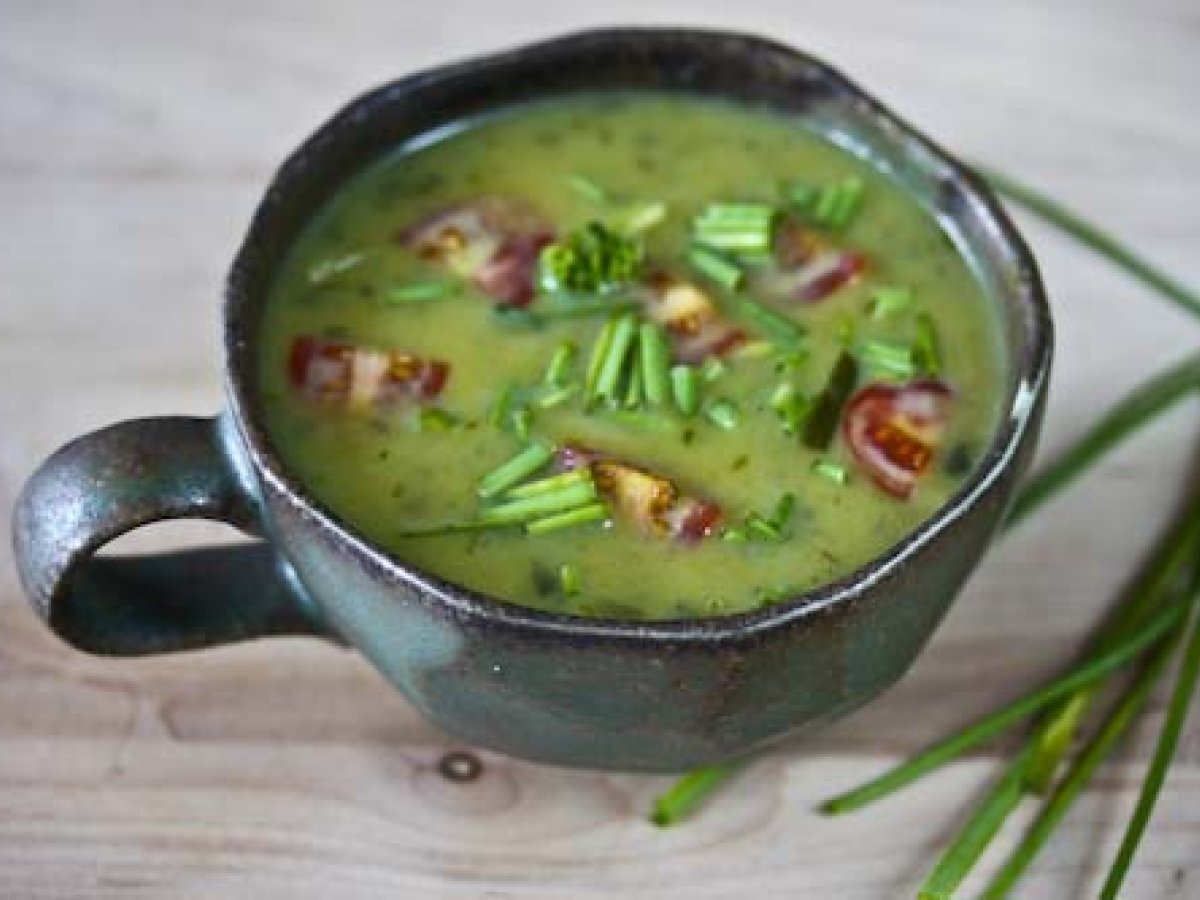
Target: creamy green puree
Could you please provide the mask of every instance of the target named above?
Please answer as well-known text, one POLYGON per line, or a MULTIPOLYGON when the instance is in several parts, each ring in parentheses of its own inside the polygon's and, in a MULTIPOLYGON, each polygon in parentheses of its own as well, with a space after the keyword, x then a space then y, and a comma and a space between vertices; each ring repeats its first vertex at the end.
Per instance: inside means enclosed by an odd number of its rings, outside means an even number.
POLYGON ((640 94, 586 94, 514 108, 402 148, 350 181, 312 221, 283 265, 266 306, 259 376, 272 443, 296 478, 343 521, 405 562, 512 603, 581 615, 652 620, 752 611, 846 574, 895 544, 944 502, 976 464, 996 425, 1002 364, 994 312, 972 272, 930 214, 898 186, 797 119, 708 100, 640 94))

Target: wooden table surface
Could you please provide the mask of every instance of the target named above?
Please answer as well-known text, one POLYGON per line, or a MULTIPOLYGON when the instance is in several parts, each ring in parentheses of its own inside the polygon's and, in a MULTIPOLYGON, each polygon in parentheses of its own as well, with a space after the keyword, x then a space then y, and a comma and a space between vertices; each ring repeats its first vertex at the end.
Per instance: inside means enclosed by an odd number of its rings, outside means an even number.
MULTIPOLYGON (((437 775, 437 762, 454 744, 423 721, 356 656, 307 639, 282 639, 155 660, 109 661, 75 654, 53 639, 27 609, 7 557, 0 566, 0 897, 723 897, 884 898, 908 896, 962 812, 999 768, 994 747, 859 815, 826 822, 812 812, 817 799, 862 779, 1054 670, 1082 638, 1167 518, 1194 453, 1197 411, 1188 406, 1152 428, 991 553, 916 667, 891 693, 832 729, 756 761, 693 823, 664 833, 644 823, 646 810, 666 779, 568 772, 486 754, 480 780, 456 786, 437 775)), ((1113 227, 1184 278, 1200 283, 1200 53, 1200 7, 1192 0, 971 3, 762 0, 571 4, 542 0, 405 2, 161 3, 0 0, 0 510, 7 510, 30 469, 64 439, 118 419, 148 414, 209 413, 220 407, 216 305, 224 270, 273 165, 329 112, 360 89, 417 67, 594 23, 685 22, 753 29, 825 55, 946 144, 1024 176, 1113 227)), ((1043 451, 1053 453, 1140 378, 1195 345, 1195 325, 1055 235, 1022 218, 1044 268, 1058 320, 1059 353, 1043 451)), ((1019 895, 1060 899, 1094 893, 1133 801, 1161 717, 1161 697, 1115 765, 1106 768, 1061 828, 1019 895)), ((1128 897, 1200 896, 1200 719, 1191 724, 1128 887, 1128 897)), ((124 547, 226 537, 224 531, 170 524, 124 547)), ((1012 844, 1011 830, 984 860, 988 870, 1012 844)))

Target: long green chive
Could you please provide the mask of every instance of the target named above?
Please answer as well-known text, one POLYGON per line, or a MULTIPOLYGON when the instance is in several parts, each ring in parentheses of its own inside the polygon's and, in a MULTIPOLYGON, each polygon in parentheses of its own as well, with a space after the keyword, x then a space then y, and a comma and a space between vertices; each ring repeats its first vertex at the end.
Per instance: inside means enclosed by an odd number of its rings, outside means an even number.
POLYGON ((496 506, 486 508, 481 515, 481 521, 492 523, 522 523, 574 509, 594 502, 597 497, 595 484, 588 482, 568 486, 557 490, 506 502, 496 506))
POLYGON ((571 342, 564 342, 556 348, 547 367, 544 379, 546 384, 555 387, 562 387, 567 383, 577 354, 577 346, 571 342))
POLYGON ((602 328, 593 345, 586 372, 584 389, 586 398, 589 400, 597 394, 596 387, 608 355, 619 319, 614 317, 608 320, 602 328))
POLYGON ((1028 747, 1010 765, 1004 776, 975 809, 955 839, 945 851, 918 891, 918 900, 952 900, 953 894, 1022 797, 1021 780, 1024 765, 1030 751, 1028 747))
POLYGON ((644 395, 641 368, 638 363, 639 355, 635 349, 635 354, 628 369, 628 373, 626 389, 623 405, 628 410, 636 409, 641 406, 644 395))
POLYGON ((747 297, 739 297, 729 302, 729 309, 740 319, 759 331, 775 344, 785 347, 794 347, 803 341, 806 331, 802 325, 783 314, 747 297))
POLYGON ((570 174, 565 177, 568 185, 582 197, 596 204, 602 204, 608 201, 607 192, 593 180, 580 174, 570 174))
POLYGON ((992 881, 983 896, 989 900, 996 900, 1008 896, 1017 881, 1028 867, 1096 770, 1123 735, 1144 706, 1178 642, 1172 640, 1159 650, 1127 689, 1099 730, 1065 775, 1061 783, 1043 807, 1018 846, 992 881))
POLYGON ((1039 192, 996 170, 980 168, 987 182, 1000 194, 1014 201, 1039 217, 1075 238, 1081 243, 1108 259, 1119 268, 1193 315, 1200 316, 1200 295, 1158 268, 1112 236, 1039 192))
POLYGON ((419 433, 431 433, 448 431, 454 428, 458 423, 457 417, 448 411, 435 407, 428 407, 420 410, 416 418, 416 427, 419 433))
POLYGON ((743 525, 747 539, 774 542, 783 541, 784 536, 780 526, 757 513, 751 513, 746 519, 743 525))
POLYGON ((670 371, 672 391, 676 406, 680 413, 686 416, 694 415, 698 411, 700 404, 700 375, 695 368, 685 365, 676 365, 670 371))
POLYGON ((1017 499, 1006 520, 1006 527, 1010 527, 1023 519, 1077 477, 1120 441, 1174 403, 1200 386, 1200 352, 1191 355, 1141 385, 1109 411, 1091 429, 1052 464, 1029 481, 1017 499))
POLYGON ((872 301, 871 314, 874 319, 881 319, 908 310, 915 301, 915 295, 911 289, 903 287, 881 287, 872 292, 872 301))
POLYGON ((969 749, 995 736, 1028 716, 1041 710, 1078 689, 1094 683, 1111 672, 1126 665, 1176 626, 1184 610, 1180 604, 1172 604, 1111 649, 1094 657, 1055 680, 955 734, 935 744, 903 764, 859 787, 830 799, 821 806, 822 813, 839 814, 855 810, 878 800, 930 773, 969 749))
POLYGON ((511 424, 511 418, 516 392, 514 387, 510 385, 504 388, 493 403, 488 415, 489 424, 503 430, 507 430, 511 424))
POLYGON ((834 228, 841 229, 848 225, 859 209, 865 190, 865 184, 862 179, 851 175, 836 187, 833 208, 828 220, 829 224, 834 228))
POLYGON ((583 483, 591 483, 593 479, 590 469, 585 466, 572 470, 533 481, 514 487, 506 493, 506 499, 523 499, 559 491, 564 488, 583 483))
POLYGON ((773 229, 776 213, 772 207, 760 204, 712 204, 693 222, 693 233, 697 242, 713 249, 735 253, 764 253, 771 248, 773 237, 773 229))
POLYGON ((592 396, 596 398, 602 398, 615 406, 618 401, 617 393, 619 379, 625 367, 626 359, 632 349, 637 333, 637 318, 630 312, 616 320, 609 345, 599 371, 592 396))
POLYGON ((575 597, 581 592, 582 584, 582 579, 578 567, 572 564, 563 564, 559 570, 559 577, 561 589, 564 596, 569 597, 575 597))
POLYGON ((813 450, 822 451, 828 449, 836 432, 842 408, 857 384, 858 376, 858 364, 851 354, 843 351, 835 364, 825 388, 817 397, 806 419, 802 440, 805 446, 813 450))
POLYGON ((579 384, 567 384, 567 385, 543 391, 531 402, 539 409, 550 409, 558 407, 567 402, 580 392, 579 384))
POLYGON ((525 527, 526 532, 531 535, 539 535, 569 527, 592 523, 604 520, 609 516, 607 507, 602 503, 593 503, 560 513, 537 519, 528 523, 525 527))
POLYGON ((522 406, 515 409, 512 413, 511 420, 513 433, 519 438, 524 441, 530 440, 533 416, 532 410, 526 406, 522 406))
POLYGON ((819 476, 837 485, 845 485, 849 479, 849 473, 846 467, 824 459, 817 459, 812 463, 812 471, 819 476))
POLYGON ((1200 675, 1200 617, 1196 616, 1197 596, 1194 590, 1190 602, 1192 623, 1182 664, 1177 674, 1165 721, 1148 771, 1142 785, 1137 804, 1099 895, 1102 900, 1113 900, 1117 897, 1141 838, 1148 824, 1176 749, 1200 675))
POLYGON ((451 285, 444 281, 434 280, 430 281, 416 282, 391 288, 387 293, 387 302, 394 304, 406 304, 428 302, 445 298, 451 293, 451 285))
POLYGON ((715 788, 719 784, 728 778, 736 770, 737 762, 700 767, 689 772, 674 783, 672 787, 657 798, 651 818, 653 823, 661 827, 670 826, 687 817, 715 788))
POLYGON ((916 317, 916 335, 912 352, 912 358, 918 369, 922 372, 929 375, 939 375, 942 367, 942 358, 941 345, 935 322, 928 313, 922 312, 916 317))
POLYGON ((701 246, 691 246, 687 252, 687 258, 690 264, 701 274, 728 290, 735 291, 740 287, 744 279, 744 273, 736 264, 719 254, 701 246))
POLYGON ((670 400, 671 383, 670 378, 670 368, 671 352, 667 339, 661 328, 651 323, 643 323, 639 329, 639 357, 642 387, 651 406, 660 407, 666 405, 670 400))
POLYGON ((740 425, 740 418, 736 406, 730 401, 726 399, 718 399, 707 405, 705 412, 706 417, 714 424, 724 430, 734 430, 740 425))
POLYGON ((554 457, 554 449, 546 445, 534 443, 483 477, 477 488, 477 495, 488 500, 524 480, 547 464, 554 457))
POLYGON ((910 378, 918 371, 912 348, 880 340, 873 340, 865 343, 859 349, 860 359, 870 367, 885 374, 901 378, 910 378))

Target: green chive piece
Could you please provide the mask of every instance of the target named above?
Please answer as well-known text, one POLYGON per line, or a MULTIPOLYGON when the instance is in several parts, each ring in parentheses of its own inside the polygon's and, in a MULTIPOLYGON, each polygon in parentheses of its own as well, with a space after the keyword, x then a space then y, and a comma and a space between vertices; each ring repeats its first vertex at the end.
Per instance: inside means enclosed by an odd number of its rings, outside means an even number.
POLYGON ((688 773, 673 784, 671 788, 657 798, 651 817, 653 823, 661 827, 669 826, 677 823, 690 815, 706 797, 710 795, 720 783, 726 780, 738 767, 736 763, 714 765, 697 768, 688 773))
POLYGON ((916 374, 918 368, 913 348, 879 340, 872 340, 862 345, 858 351, 862 361, 872 368, 882 373, 904 379, 910 378, 916 374))
POLYGON ((846 227, 857 213, 865 191, 865 183, 858 176, 851 176, 839 184, 836 188, 834 206, 828 223, 836 229, 842 229, 846 227))
POLYGON ((773 343, 786 347, 795 347, 803 341, 806 331, 802 325, 783 314, 749 298, 741 297, 731 304, 731 311, 738 317, 762 333, 773 343))
POLYGON ((764 540, 770 542, 779 542, 783 540, 784 536, 780 526, 757 513, 752 513, 746 518, 744 527, 747 537, 752 540, 764 540))
POLYGON ((1010 765, 1004 776, 972 814, 950 846, 946 849, 933 870, 919 888, 918 900, 952 900, 953 895, 1009 815, 1019 803, 1022 796, 1021 777, 1029 752, 1028 746, 1010 765))
POLYGON ((513 487, 505 495, 505 499, 512 500, 523 499, 550 493, 554 493, 567 487, 583 483, 591 484, 593 480, 591 470, 587 467, 581 467, 569 471, 543 478, 513 487))
POLYGON ((627 385, 623 404, 626 409, 633 410, 641 406, 644 397, 641 370, 638 360, 639 354, 635 354, 628 369, 627 385))
POLYGON ((387 302, 394 304, 407 304, 428 302, 445 298, 451 293, 451 285, 445 281, 433 280, 413 283, 394 287, 387 292, 387 302))
POLYGON ((518 454, 484 476, 477 488, 478 496, 485 499, 494 497, 529 477, 547 464, 554 457, 554 449, 544 444, 534 443, 527 447, 518 454))
POLYGON ((826 184, 818 188, 810 185, 794 184, 785 189, 785 194, 792 204, 808 218, 817 224, 834 229, 846 228, 859 210, 867 187, 862 179, 855 176, 849 176, 836 182, 826 184))
POLYGON ((759 340, 754 340, 737 347, 732 354, 733 360, 754 360, 767 358, 775 352, 775 348, 770 342, 759 340))
POLYGON ((313 284, 321 284, 339 276, 359 266, 370 255, 365 251, 360 251, 347 254, 340 257, 323 260, 310 268, 308 272, 308 281, 313 284))
POLYGON ((577 346, 571 342, 564 342, 556 348, 547 367, 544 380, 547 385, 558 387, 562 387, 567 383, 577 355, 577 346))
POLYGON ((563 564, 559 570, 559 579, 562 592, 566 597, 573 597, 578 596, 581 591, 582 585, 582 579, 578 567, 572 564, 563 564))
POLYGON ((911 289, 903 287, 880 287, 873 292, 872 299, 871 316, 876 319, 882 319, 908 310, 915 303, 915 294, 911 289))
POLYGON ((671 381, 670 369, 671 351, 667 338, 662 329, 651 323, 643 323, 639 329, 639 352, 642 387, 650 404, 656 407, 663 406, 670 401, 671 381))
POLYGON ((812 462, 812 471, 819 476, 837 485, 845 485, 849 479, 849 473, 846 467, 825 459, 819 459, 812 462))
POLYGON ((1172 640, 1161 648, 1126 690, 1097 733, 1079 755, 1003 867, 996 875, 983 895, 986 900, 997 900, 1009 896, 1016 883, 1045 844, 1049 837, 1098 768, 1141 711, 1170 659, 1178 641, 1172 640))
POLYGON ((596 387, 609 352, 619 318, 615 317, 609 319, 602 328, 593 345, 585 377, 584 389, 586 398, 591 399, 597 394, 596 387))
POLYGON ((780 528, 786 527, 790 522, 795 510, 796 504, 796 499, 793 493, 788 492, 783 494, 777 502, 771 518, 780 528))
POLYGON ((510 385, 504 388, 493 403, 488 415, 489 424, 499 429, 507 429, 510 425, 515 396, 515 388, 510 385))
POLYGON ((744 274, 738 266, 718 253, 701 246, 694 245, 687 250, 687 259, 694 268, 703 275, 727 290, 734 291, 740 287, 744 279, 744 274))
POLYGON ((565 180, 572 189, 585 199, 597 204, 605 204, 608 199, 608 194, 603 188, 590 178, 579 174, 568 174, 565 180))
POLYGON ((776 211, 772 207, 760 204, 711 204, 693 222, 693 234, 696 242, 712 249, 733 253, 764 254, 772 247, 776 211))
POLYGON ((534 399, 533 404, 539 409, 550 409, 558 407, 567 402, 580 392, 580 387, 576 384, 567 384, 567 385, 542 392, 534 399))
POLYGON ((539 535, 566 528, 606 520, 609 515, 608 508, 602 503, 597 502, 552 515, 529 522, 525 527, 526 534, 539 535))
POLYGON ((662 223, 666 219, 668 212, 667 206, 661 202, 650 202, 636 205, 626 210, 619 224, 619 229, 627 234, 639 234, 649 230, 662 223))
POLYGON ((726 431, 736 430, 740 423, 740 417, 736 406, 727 399, 718 399, 707 405, 705 412, 706 417, 714 424, 726 431))
POLYGON ((734 543, 744 543, 748 539, 745 528, 736 526, 732 526, 723 530, 721 534, 721 539, 727 542, 734 543))
POLYGON ((842 408, 854 389, 858 378, 858 366, 853 356, 843 351, 835 364, 825 388, 816 398, 806 418, 802 438, 803 444, 810 449, 820 451, 827 450, 836 432, 842 408))
POLYGON ((453 429, 458 423, 458 418, 448 411, 435 407, 429 407, 420 409, 416 419, 417 429, 420 433, 430 433, 443 432, 453 429))
POLYGON ((624 369, 627 356, 632 349, 637 332, 637 320, 634 314, 628 313, 617 319, 612 332, 611 340, 597 376, 592 397, 605 399, 612 405, 617 405, 618 401, 617 395, 619 379, 624 369))
POLYGON ((1060 677, 957 733, 935 744, 906 762, 860 787, 827 800, 820 808, 825 814, 840 814, 858 809, 890 794, 935 770, 970 748, 987 740, 1078 689, 1094 683, 1117 669, 1127 665, 1177 625, 1184 611, 1182 604, 1176 603, 1165 608, 1130 636, 1060 677))
POLYGON ((1102 900, 1115 900, 1152 814, 1178 744, 1200 676, 1200 617, 1196 616, 1197 594, 1194 584, 1189 603, 1192 620, 1183 659, 1178 671, 1162 729, 1135 808, 1099 895, 1102 900))
POLYGON ((707 383, 711 383, 717 380, 725 374, 728 370, 727 365, 718 357, 713 356, 706 359, 701 366, 700 371, 702 379, 707 383))
POLYGON ((942 368, 941 344, 934 321, 928 313, 922 312, 917 316, 916 325, 917 331, 912 353, 914 362, 921 372, 931 375, 939 375, 942 368))
POLYGON ((695 368, 685 365, 676 365, 670 371, 672 391, 676 407, 683 416, 692 416, 698 411, 700 404, 700 375, 695 368))
POLYGON ((524 441, 530 441, 533 415, 532 411, 527 406, 523 406, 516 409, 512 412, 511 420, 513 433, 519 438, 524 441))
POLYGON ((812 411, 813 403, 809 398, 797 392, 792 384, 785 382, 776 387, 769 400, 769 404, 776 416, 784 434, 791 436, 799 433, 808 415, 812 411))
POLYGON ((481 516, 481 521, 495 523, 526 523, 545 516, 550 516, 596 502, 597 495, 594 483, 586 482, 507 502, 485 509, 481 516))

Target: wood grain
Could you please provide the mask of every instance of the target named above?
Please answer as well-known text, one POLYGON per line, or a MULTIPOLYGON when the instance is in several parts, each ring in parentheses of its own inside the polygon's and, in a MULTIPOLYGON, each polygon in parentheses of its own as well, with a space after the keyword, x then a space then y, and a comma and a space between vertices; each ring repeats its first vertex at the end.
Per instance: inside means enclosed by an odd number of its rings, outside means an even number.
MULTIPOLYGON (((997 767, 996 751, 971 758, 865 814, 827 822, 810 811, 823 795, 859 780, 1051 671, 1083 637, 1166 518, 1195 454, 1197 413, 1190 407, 1151 429, 1073 492, 993 551, 912 673, 882 700, 826 732, 785 746, 752 765, 692 825, 661 833, 643 821, 661 779, 575 773, 485 754, 482 777, 461 785, 438 774, 438 761, 454 745, 415 715, 356 655, 295 638, 160 659, 109 662, 69 652, 28 613, 9 564, 0 565, 0 897, 695 897, 886 898, 910 895, 936 848, 997 767)), ((67 437, 123 417, 174 412, 207 413, 219 408, 216 301, 224 268, 270 170, 303 135, 354 92, 415 67, 594 23, 683 21, 760 31, 824 54, 947 145, 1025 176, 1107 223, 1193 283, 1200 282, 1200 127, 1194 98, 1200 83, 1200 9, 1192 1, 940 3, 613 0, 587 9, 546 0, 250 4, 246 3, 0 2, 0 339, 0 509, 7 509, 32 466, 67 437)), ((1194 346, 1195 326, 1041 227, 1026 222, 1055 301, 1060 349, 1044 449, 1053 453, 1141 376, 1194 346)), ((1059 899, 1093 893, 1132 804, 1161 712, 1161 699, 1117 764, 1106 768, 1038 863, 1020 896, 1059 899)), ((1130 898, 1200 896, 1200 729, 1193 723, 1128 886, 1130 898)), ((126 544, 141 547, 227 536, 219 529, 166 525, 126 544)), ((985 862, 994 866, 1013 839, 1005 837, 985 862)))

